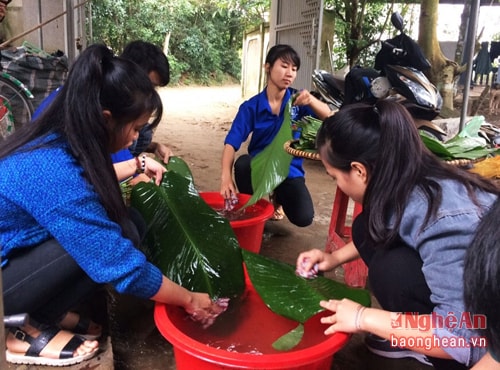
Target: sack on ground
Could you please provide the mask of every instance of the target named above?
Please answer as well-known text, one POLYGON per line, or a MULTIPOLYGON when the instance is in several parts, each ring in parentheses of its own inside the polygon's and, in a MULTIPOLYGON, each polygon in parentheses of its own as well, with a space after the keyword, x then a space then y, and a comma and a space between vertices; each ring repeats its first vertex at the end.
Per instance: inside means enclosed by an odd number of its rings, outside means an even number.
POLYGON ((2 69, 24 83, 34 96, 32 103, 35 110, 40 103, 54 90, 64 83, 68 72, 68 58, 60 52, 55 55, 51 55, 44 52, 36 53, 24 46, 15 48, 5 49, 1 51, 1 63, 2 69))

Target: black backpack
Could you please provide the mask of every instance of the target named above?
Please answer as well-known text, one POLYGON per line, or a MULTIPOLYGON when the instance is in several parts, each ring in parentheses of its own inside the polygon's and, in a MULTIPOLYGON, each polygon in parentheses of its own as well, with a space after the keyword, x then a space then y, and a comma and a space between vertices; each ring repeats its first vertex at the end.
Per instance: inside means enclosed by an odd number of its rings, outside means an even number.
POLYGON ((381 74, 378 71, 372 68, 365 68, 355 65, 345 77, 345 90, 344 105, 360 102, 374 103, 377 99, 370 92, 371 82, 381 74))

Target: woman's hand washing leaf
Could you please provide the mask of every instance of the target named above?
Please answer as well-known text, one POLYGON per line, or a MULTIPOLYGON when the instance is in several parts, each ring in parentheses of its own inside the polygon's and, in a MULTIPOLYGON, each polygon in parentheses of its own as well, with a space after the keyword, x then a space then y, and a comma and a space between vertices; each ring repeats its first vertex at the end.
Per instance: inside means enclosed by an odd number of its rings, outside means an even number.
POLYGON ((314 279, 307 279, 297 276, 293 266, 242 249, 244 261, 252 284, 265 303, 273 312, 304 324, 309 318, 324 310, 319 304, 321 300, 349 298, 366 306, 370 305, 370 295, 366 290, 347 287, 343 284, 320 276, 314 279))

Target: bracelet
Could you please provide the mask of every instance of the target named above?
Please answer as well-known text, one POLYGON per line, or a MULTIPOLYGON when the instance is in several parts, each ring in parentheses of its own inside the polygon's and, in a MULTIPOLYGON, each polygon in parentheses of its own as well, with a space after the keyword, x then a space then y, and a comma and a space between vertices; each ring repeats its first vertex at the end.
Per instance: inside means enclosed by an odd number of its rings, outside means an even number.
POLYGON ((361 317, 363 312, 367 307, 360 305, 359 305, 357 309, 356 315, 355 318, 355 328, 358 330, 362 330, 361 327, 361 317))
POLYGON ((141 159, 138 158, 140 157, 135 157, 136 165, 136 174, 140 174, 145 172, 146 165, 145 161, 146 159, 146 155, 142 155, 141 159))
POLYGON ((141 164, 141 172, 144 173, 146 169, 146 155, 144 154, 142 155, 141 164))

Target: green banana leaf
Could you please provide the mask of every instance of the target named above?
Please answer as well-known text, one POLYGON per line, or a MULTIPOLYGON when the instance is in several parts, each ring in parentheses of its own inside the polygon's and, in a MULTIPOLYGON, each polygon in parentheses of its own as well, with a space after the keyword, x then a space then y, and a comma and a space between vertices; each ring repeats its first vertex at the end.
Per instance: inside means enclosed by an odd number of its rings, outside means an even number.
POLYGON ((489 148, 484 138, 479 135, 479 131, 484 121, 484 116, 475 116, 464 128, 464 129, 451 139, 444 143, 434 138, 424 131, 420 130, 420 136, 426 147, 439 157, 445 160, 462 159, 466 159, 473 160, 485 157, 493 154, 500 155, 500 150, 497 148, 489 148))
POLYGON ((172 171, 184 177, 188 180, 194 183, 194 181, 192 173, 189 167, 185 161, 179 157, 175 156, 170 156, 169 161, 165 166, 167 170, 168 171, 172 171))
POLYGON ((280 351, 289 351, 300 343, 304 334, 304 325, 299 322, 298 326, 289 332, 277 339, 272 345, 273 348, 280 351))
POLYGON ((320 276, 314 279, 307 279, 297 276, 293 266, 242 249, 243 256, 249 277, 255 289, 266 304, 273 312, 303 324, 311 317, 324 310, 318 303, 322 300, 348 298, 368 307, 371 301, 369 292, 364 289, 352 288, 330 279, 320 276))
POLYGON ((165 173, 160 187, 150 183, 141 183, 132 188, 131 205, 141 213, 148 225, 145 239, 143 243, 148 257, 168 278, 191 291, 207 292, 212 298, 239 296, 245 288, 241 249, 234 233, 227 219, 219 215, 203 201, 194 187, 193 183, 185 173, 180 174, 171 169, 165 173))
POLYGON ((314 117, 310 116, 305 116, 300 120, 293 123, 301 132, 300 138, 293 148, 308 152, 316 152, 316 139, 317 133, 323 121, 314 117))
POLYGON ((271 192, 286 179, 289 173, 290 165, 293 157, 284 150, 284 144, 288 141, 292 139, 291 118, 290 114, 292 99, 290 99, 285 108, 284 115, 284 119, 280 129, 273 141, 262 151, 255 156, 251 162, 251 174, 252 186, 254 193, 242 209, 254 204, 259 200, 271 192))

